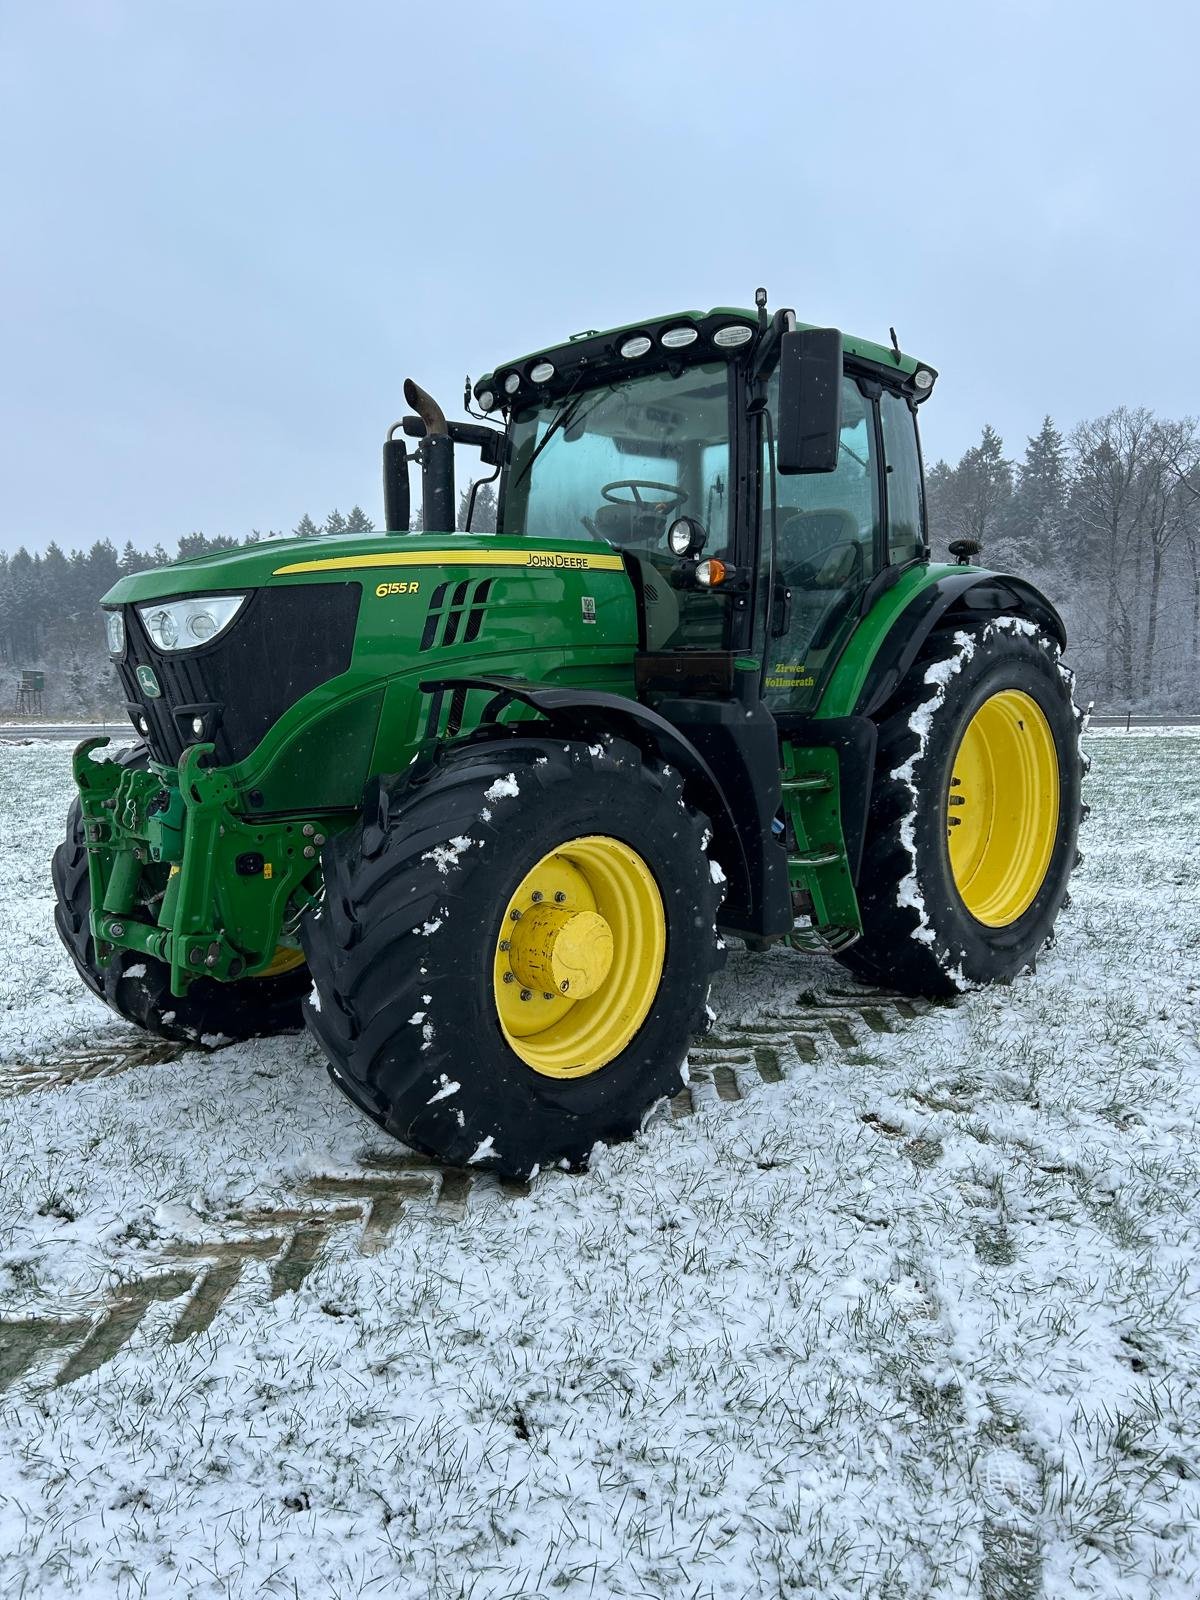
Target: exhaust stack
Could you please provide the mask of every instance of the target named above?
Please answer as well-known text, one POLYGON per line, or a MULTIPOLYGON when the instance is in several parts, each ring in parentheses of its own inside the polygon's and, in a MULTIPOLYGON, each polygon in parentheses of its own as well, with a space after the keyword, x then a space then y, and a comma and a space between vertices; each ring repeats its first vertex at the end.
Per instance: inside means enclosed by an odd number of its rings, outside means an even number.
POLYGON ((422 468, 423 526, 425 530, 454 532, 456 521, 454 466, 454 446, 443 410, 432 397, 411 379, 405 379, 404 397, 424 425, 425 431, 417 452, 422 468))

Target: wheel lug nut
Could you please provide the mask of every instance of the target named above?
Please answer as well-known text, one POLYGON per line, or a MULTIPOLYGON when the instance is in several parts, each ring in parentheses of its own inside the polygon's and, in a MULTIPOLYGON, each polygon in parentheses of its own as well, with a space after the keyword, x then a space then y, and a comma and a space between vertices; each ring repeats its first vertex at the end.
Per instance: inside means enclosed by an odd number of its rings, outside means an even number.
POLYGON ((543 1000, 546 1001, 552 1000, 554 997, 552 993, 548 992, 544 992, 542 996, 543 1000))
POLYGON ((510 984, 515 982, 515 975, 510 971, 506 971, 503 975, 503 981, 510 984))
POLYGON ((515 909, 510 912, 510 919, 515 922, 521 920, 522 913, 519 910, 515 909))
POLYGON ((563 980, 560 984, 560 992, 567 993, 569 989, 569 980, 563 980))
POLYGON ((523 1001, 529 1001, 532 997, 532 992, 527 989, 522 989, 520 993, 520 999, 523 1001))
POLYGON ((555 892, 554 899, 555 903, 560 904, 564 903, 567 899, 565 892, 561 891, 555 892))
POLYGON ((502 939, 499 943, 499 950, 502 952, 507 952, 510 948, 510 941, 506 939, 502 939))
POLYGON ((532 894, 531 898, 534 903, 538 903, 542 901, 544 897, 542 892, 534 890, 532 894))

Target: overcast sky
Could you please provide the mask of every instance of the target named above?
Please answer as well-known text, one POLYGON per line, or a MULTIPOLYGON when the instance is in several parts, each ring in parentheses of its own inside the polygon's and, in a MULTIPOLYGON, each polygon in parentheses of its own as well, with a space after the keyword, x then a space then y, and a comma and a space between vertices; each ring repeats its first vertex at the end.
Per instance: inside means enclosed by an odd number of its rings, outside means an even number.
POLYGON ((459 414, 463 376, 574 332, 672 309, 750 302, 756 284, 806 319, 886 340, 888 326, 943 375, 923 417, 927 458, 958 454, 990 420, 1017 454, 1047 409, 1064 425, 1127 401, 1172 414, 1200 411, 1198 64, 1200 29, 1194 2, 861 0, 813 5, 624 4, 262 0, 0 0, 0 546, 135 540, 277 528, 357 502, 379 515, 379 446, 409 373, 459 414))

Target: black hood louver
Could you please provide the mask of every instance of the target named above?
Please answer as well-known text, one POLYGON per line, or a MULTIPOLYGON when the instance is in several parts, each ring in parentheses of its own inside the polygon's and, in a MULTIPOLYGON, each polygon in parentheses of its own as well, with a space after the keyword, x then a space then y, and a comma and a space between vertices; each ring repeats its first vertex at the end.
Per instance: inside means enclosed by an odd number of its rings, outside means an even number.
POLYGON ((494 579, 487 578, 479 580, 462 580, 456 583, 447 581, 438 585, 432 595, 419 646, 421 652, 460 643, 471 643, 479 636, 494 579))

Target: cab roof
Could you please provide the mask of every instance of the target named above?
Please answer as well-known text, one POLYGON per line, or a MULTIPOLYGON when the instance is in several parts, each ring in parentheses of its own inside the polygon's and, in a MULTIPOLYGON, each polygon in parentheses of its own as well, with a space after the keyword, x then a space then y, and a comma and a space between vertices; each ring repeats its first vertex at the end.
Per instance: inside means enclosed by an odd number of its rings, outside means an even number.
MULTIPOLYGON (((760 326, 758 310, 724 306, 705 311, 694 309, 674 312, 604 330, 590 329, 570 336, 568 340, 500 364, 474 384, 474 395, 485 411, 499 409, 509 396, 518 395, 523 399, 577 384, 582 368, 611 369, 614 362, 635 372, 644 359, 647 368, 694 361, 705 355, 710 360, 731 358, 752 347, 760 326), (662 343, 662 336, 695 329, 695 338, 675 351, 662 343), (650 341, 643 355, 622 358, 622 347, 642 337, 650 341), (539 382, 532 377, 535 369, 550 366, 553 373, 539 382), (729 343, 740 329, 747 329, 740 344, 729 343), (492 405, 482 404, 490 394, 492 405), (506 389, 515 379, 516 389, 506 389)), ((937 372, 913 356, 876 342, 843 333, 843 353, 853 361, 897 380, 919 401, 927 397, 937 372), (930 374, 930 381, 918 390, 910 381, 919 369, 930 374)), ((798 330, 816 326, 796 321, 798 330)))

